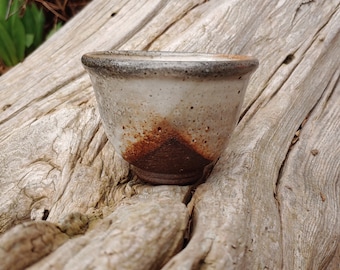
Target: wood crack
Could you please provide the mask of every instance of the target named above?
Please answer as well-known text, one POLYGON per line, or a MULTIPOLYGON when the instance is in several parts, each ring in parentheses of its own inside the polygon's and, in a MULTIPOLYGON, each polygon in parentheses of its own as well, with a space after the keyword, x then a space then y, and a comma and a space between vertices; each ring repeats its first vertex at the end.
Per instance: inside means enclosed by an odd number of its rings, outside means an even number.
MULTIPOLYGON (((319 98, 314 105, 306 115, 306 116, 295 133, 287 152, 285 158, 284 158, 279 170, 278 177, 275 185, 276 187, 274 194, 275 199, 279 202, 277 198, 278 189, 280 184, 280 180, 282 176, 282 172, 286 162, 288 160, 290 152, 291 152, 293 148, 299 140, 299 137, 302 130, 308 121, 311 115, 315 109, 324 98, 324 96, 328 87, 334 83, 334 85, 332 88, 332 92, 331 90, 329 94, 327 94, 327 100, 328 100, 334 91, 337 83, 340 79, 340 77, 337 77, 337 79, 335 83, 333 82, 333 78, 338 74, 339 74, 339 71, 335 71, 333 74, 331 79, 323 90, 323 91, 319 98)), ((324 104, 323 107, 325 106, 324 104)))
MULTIPOLYGON (((313 112, 323 99, 327 101, 322 105, 324 109, 327 102, 330 98, 333 93, 334 93, 336 86, 340 79, 339 76, 339 71, 335 71, 332 76, 330 80, 324 89, 322 94, 314 105, 311 109, 307 114, 305 118, 300 125, 298 129, 295 133, 290 146, 286 154, 285 158, 284 158, 280 167, 275 186, 274 193, 274 198, 277 205, 277 209, 279 214, 280 219, 281 235, 281 243, 283 240, 283 218, 281 210, 281 203, 279 198, 279 190, 281 182, 283 175, 283 171, 290 156, 291 152, 293 148, 296 144, 298 142, 301 131, 308 121, 313 112), (332 89, 330 92, 326 91, 330 86, 332 89), (325 94, 327 96, 325 99, 325 94)), ((324 200, 324 195, 320 192, 321 199, 324 200)), ((283 266, 284 260, 282 255, 282 264, 283 266)), ((291 189, 290 186, 286 188, 291 189)))
POLYGON ((159 2, 154 9, 150 12, 148 11, 149 13, 138 26, 139 27, 134 28, 124 39, 120 40, 118 44, 111 49, 114 49, 119 48, 123 46, 123 44, 127 43, 135 34, 141 31, 156 15, 158 13, 162 10, 164 9, 167 4, 167 1, 159 1, 159 2))
POLYGON ((307 0, 302 2, 301 2, 297 8, 296 9, 293 17, 292 24, 294 24, 294 20, 295 21, 298 14, 299 12, 300 14, 302 6, 311 4, 315 2, 315 0, 307 0))
MULTIPOLYGON (((266 89, 269 85, 269 84, 272 80, 277 74, 282 67, 283 65, 287 65, 283 60, 281 64, 277 66, 277 67, 268 78, 264 84, 264 86, 253 100, 244 110, 241 114, 239 120, 240 123, 243 118, 251 109, 251 114, 247 116, 247 122, 249 122, 256 113, 260 107, 264 106, 266 104, 277 94, 287 81, 289 77, 290 76, 291 76, 296 68, 299 64, 298 60, 296 63, 286 76, 282 81, 280 85, 276 87, 276 89, 267 97, 261 100, 260 96, 264 94, 266 89), (252 107, 256 105, 256 109, 252 107)), ((290 55, 294 55, 298 50, 297 48, 296 50, 289 54, 290 55)))
MULTIPOLYGON (((0 121, 0 126, 7 122, 9 120, 16 117, 18 115, 23 112, 28 108, 32 107, 33 105, 34 104, 40 101, 44 100, 48 97, 54 94, 59 90, 64 88, 64 87, 72 82, 83 74, 85 74, 85 71, 80 72, 82 73, 78 73, 72 76, 59 85, 56 86, 52 88, 48 91, 42 95, 33 99, 23 106, 9 115, 7 117, 0 121)), ((13 107, 13 103, 12 106, 10 107, 13 107)))
POLYGON ((149 49, 153 44, 156 41, 165 33, 174 25, 184 18, 187 14, 199 6, 200 6, 205 3, 209 1, 210 0, 204 0, 204 1, 193 6, 188 10, 185 12, 178 18, 172 22, 166 27, 165 26, 164 30, 151 40, 143 49, 144 50, 149 50, 149 49))

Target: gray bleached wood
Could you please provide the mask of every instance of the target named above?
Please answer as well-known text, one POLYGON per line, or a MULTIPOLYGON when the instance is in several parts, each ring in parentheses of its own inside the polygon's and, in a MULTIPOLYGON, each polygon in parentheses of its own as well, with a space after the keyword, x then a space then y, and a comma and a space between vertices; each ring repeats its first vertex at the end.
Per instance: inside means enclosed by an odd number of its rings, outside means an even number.
POLYGON ((117 268, 122 269, 160 269, 163 264, 181 248, 189 217, 188 212, 184 204, 180 203, 175 204, 171 201, 162 199, 145 201, 144 199, 137 200, 132 199, 127 203, 120 206, 106 218, 96 224, 95 229, 91 230, 86 234, 73 239, 53 253, 28 269, 91 269, 98 268, 113 269, 117 268))
POLYGON ((333 79, 329 81, 321 99, 311 113, 300 134, 300 138, 291 151, 284 165, 278 188, 278 197, 281 207, 281 217, 283 236, 284 262, 288 269, 324 269, 332 258, 339 243, 340 228, 339 224, 340 170, 339 162, 340 158, 340 144, 334 141, 333 134, 340 134, 339 118, 340 114, 340 86, 339 81, 340 69, 334 73, 333 79), (321 254, 316 257, 312 254, 321 254), (327 142, 334 142, 333 145, 327 142), (294 261, 288 258, 295 258, 294 261))
POLYGON ((37 221, 35 222, 28 222, 17 226, 10 230, 0 238, 0 255, 1 261, 0 268, 1 270, 12 269, 23 269, 31 264, 32 261, 37 261, 56 249, 69 239, 69 237, 61 231, 55 224, 48 222, 37 221))
MULTIPOLYGON (((340 161, 339 154, 339 108, 340 32, 340 0, 318 1, 237 1, 94 1, 55 35, 22 63, 0 78, 0 233, 0 242, 10 235, 13 226, 26 220, 47 218, 48 222, 57 224, 71 239, 54 251, 30 259, 27 263, 33 269, 60 269, 75 265, 83 269, 87 267, 133 269, 156 269, 168 262, 164 269, 338 269, 340 265, 339 257, 340 213, 339 182, 340 161), (172 50, 247 54, 259 57, 260 65, 249 85, 240 122, 229 145, 206 182, 198 187, 154 187, 142 184, 129 174, 128 165, 114 154, 101 125, 89 79, 80 64, 80 58, 83 53, 94 50, 113 49, 172 50), (79 211, 84 223, 64 222, 74 218, 79 211), (175 256, 183 239, 189 240, 188 245, 175 256), (130 242, 134 252, 127 247, 130 242), (192 218, 188 224, 188 212, 192 218), (105 235, 111 240, 105 242, 105 235), (136 219, 139 226, 134 228, 136 219)), ((19 238, 13 235, 11 241, 17 241, 20 250, 19 238)), ((12 269, 23 269, 18 263, 12 269)))

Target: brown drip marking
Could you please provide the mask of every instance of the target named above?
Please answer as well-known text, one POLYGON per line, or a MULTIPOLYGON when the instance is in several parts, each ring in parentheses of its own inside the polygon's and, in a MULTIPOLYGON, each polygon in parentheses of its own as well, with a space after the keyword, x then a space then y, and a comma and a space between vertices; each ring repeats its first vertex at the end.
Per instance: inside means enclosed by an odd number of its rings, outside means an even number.
POLYGON ((212 162, 212 160, 205 158, 191 147, 167 122, 162 121, 148 134, 143 135, 138 142, 131 144, 123 154, 123 158, 135 166, 143 170, 163 174, 184 174, 190 172, 201 171, 204 167, 212 162))

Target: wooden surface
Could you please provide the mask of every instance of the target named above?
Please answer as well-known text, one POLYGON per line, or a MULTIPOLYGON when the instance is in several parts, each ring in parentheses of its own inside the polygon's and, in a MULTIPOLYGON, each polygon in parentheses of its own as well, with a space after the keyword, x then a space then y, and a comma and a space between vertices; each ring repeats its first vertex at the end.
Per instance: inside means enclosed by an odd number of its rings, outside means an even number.
POLYGON ((22 63, 0 78, 0 269, 88 269, 245 269, 340 269, 340 55, 340 0, 293 1, 213 0, 209 1, 117 0, 113 1, 95 0, 70 22, 22 63), (105 135, 97 110, 91 83, 80 62, 83 52, 114 49, 122 49, 214 52, 253 55, 259 59, 260 67, 253 76, 248 88, 240 120, 228 148, 221 157, 207 181, 197 187, 151 186, 143 184, 130 173, 128 165, 117 156, 105 135))

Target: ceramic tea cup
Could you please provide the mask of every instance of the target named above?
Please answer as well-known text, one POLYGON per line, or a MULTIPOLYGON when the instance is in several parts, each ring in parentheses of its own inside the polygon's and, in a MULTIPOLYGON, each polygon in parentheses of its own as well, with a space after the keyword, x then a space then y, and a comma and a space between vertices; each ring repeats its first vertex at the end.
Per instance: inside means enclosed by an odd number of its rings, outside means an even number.
POLYGON ((173 184, 184 185, 194 183, 202 178, 204 170, 216 161, 227 145, 231 134, 237 124, 246 88, 251 74, 258 67, 258 62, 255 58, 244 56, 235 56, 220 54, 187 53, 179 52, 122 51, 109 51, 88 53, 82 56, 82 63, 89 74, 92 82, 104 128, 108 137, 118 154, 132 165, 132 169, 140 179, 153 184, 173 184))

